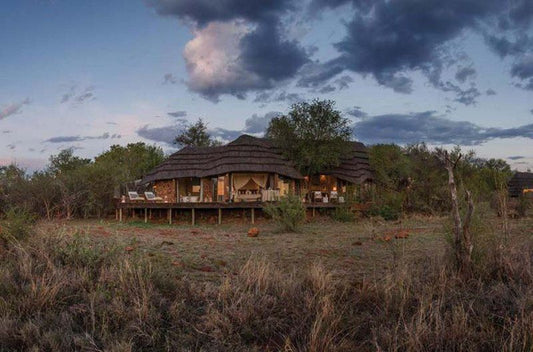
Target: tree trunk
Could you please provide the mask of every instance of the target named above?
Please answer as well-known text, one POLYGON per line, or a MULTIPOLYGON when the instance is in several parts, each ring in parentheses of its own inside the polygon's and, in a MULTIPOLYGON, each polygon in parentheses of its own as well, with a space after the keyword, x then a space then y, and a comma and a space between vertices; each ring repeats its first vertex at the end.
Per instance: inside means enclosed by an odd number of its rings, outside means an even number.
POLYGON ((445 156, 445 167, 448 172, 449 179, 448 184, 450 192, 452 204, 452 214, 454 221, 454 246, 457 265, 459 272, 468 277, 472 271, 472 264, 471 255, 473 247, 471 239, 470 226, 472 216, 474 209, 474 204, 469 191, 466 191, 466 195, 468 206, 466 216, 463 224, 460 213, 458 197, 454 174, 454 171, 456 163, 452 162, 447 154, 445 156))

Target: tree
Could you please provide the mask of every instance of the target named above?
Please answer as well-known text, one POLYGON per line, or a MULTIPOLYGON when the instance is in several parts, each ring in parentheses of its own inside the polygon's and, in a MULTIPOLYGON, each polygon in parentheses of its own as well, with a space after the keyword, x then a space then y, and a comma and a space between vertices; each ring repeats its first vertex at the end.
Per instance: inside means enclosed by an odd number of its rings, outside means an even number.
POLYGON ((454 221, 454 245, 456 261, 459 271, 462 275, 469 276, 472 272, 472 252, 473 248, 472 239, 470 231, 470 225, 474 209, 474 205, 470 191, 465 190, 467 203, 467 211, 463 221, 461 217, 459 209, 459 204, 455 179, 454 172, 463 155, 460 153, 450 153, 446 150, 438 149, 437 153, 443 162, 448 174, 448 183, 452 205, 452 214, 454 221))
POLYGON ((266 131, 266 137, 273 141, 275 145, 281 149, 287 158, 293 161, 298 169, 305 175, 311 175, 325 171, 340 164, 341 157, 351 152, 350 140, 352 135, 352 131, 349 120, 342 117, 340 112, 334 109, 334 102, 330 100, 321 100, 315 99, 311 103, 303 102, 294 104, 288 114, 273 118, 266 131))
POLYGON ((112 172, 116 180, 116 185, 126 182, 141 178, 145 174, 164 161, 165 157, 163 151, 160 147, 148 145, 142 142, 137 143, 131 143, 126 146, 112 145, 110 149, 97 156, 94 163, 100 165, 112 172))
POLYGON ((211 138, 211 137, 207 131, 207 125, 201 118, 193 124, 189 124, 175 139, 175 143, 182 147, 192 146, 193 147, 206 147, 219 145, 221 143, 211 138))

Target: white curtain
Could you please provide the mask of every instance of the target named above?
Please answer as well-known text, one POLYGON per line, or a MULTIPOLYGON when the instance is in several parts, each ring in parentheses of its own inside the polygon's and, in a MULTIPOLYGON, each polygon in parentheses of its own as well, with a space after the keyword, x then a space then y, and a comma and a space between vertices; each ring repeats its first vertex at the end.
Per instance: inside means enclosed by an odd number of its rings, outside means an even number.
POLYGON ((239 190, 251 180, 252 180, 264 189, 266 186, 268 175, 266 174, 233 174, 233 181, 235 190, 239 190))
POLYGON ((233 177, 233 182, 235 190, 239 190, 240 189, 250 180, 250 176, 249 175, 239 174, 234 174, 233 177))
POLYGON ((261 188, 265 189, 266 187, 266 186, 268 175, 264 174, 256 174, 252 176, 253 181, 257 183, 261 188))

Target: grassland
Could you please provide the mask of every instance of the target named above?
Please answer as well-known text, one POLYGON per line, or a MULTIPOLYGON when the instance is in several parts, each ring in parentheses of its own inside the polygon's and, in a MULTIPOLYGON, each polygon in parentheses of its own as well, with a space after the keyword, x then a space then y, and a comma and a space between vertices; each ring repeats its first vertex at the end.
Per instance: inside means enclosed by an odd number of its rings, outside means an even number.
POLYGON ((249 225, 238 222, 223 225, 175 226, 137 222, 91 221, 39 222, 26 239, 3 242, 0 252, 0 350, 173 351, 452 351, 531 351, 533 347, 533 224, 532 218, 511 221, 511 234, 502 236, 499 219, 489 214, 475 221, 475 277, 467 280, 455 275, 448 246, 448 220, 444 218, 413 217, 394 222, 363 218, 354 223, 339 223, 321 216, 305 224, 299 233, 280 233, 270 221, 262 220, 256 225, 261 231, 257 238, 247 237, 249 225), (409 238, 396 239, 395 235, 407 233, 409 238))

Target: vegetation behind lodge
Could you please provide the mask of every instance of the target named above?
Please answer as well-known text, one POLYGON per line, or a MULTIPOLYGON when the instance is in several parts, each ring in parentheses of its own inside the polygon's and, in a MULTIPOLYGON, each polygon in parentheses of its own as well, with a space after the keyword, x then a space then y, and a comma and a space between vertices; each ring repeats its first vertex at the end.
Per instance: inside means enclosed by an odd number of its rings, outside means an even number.
MULTIPOLYGON (((350 141, 352 134, 349 121, 341 116, 327 100, 298 104, 286 115, 274 118, 265 132, 265 138, 242 136, 224 146, 211 139, 204 124, 201 120, 186 130, 178 141, 183 146, 181 150, 167 158, 161 148, 140 143, 111 147, 93 160, 77 157, 70 148, 50 157, 49 167, 29 175, 16 165, 0 167, 0 216, 14 209, 47 218, 102 217, 114 213, 117 198, 136 188, 133 180, 141 180, 155 191, 155 195, 169 202, 235 202, 275 200, 282 195, 294 192, 307 201, 339 200, 354 185, 373 184, 363 196, 372 200, 371 214, 391 218, 407 213, 439 214, 450 210, 446 171, 435 152, 423 144, 404 146, 392 145, 373 145, 366 147, 359 143, 350 141)), ((487 202, 497 208, 503 194, 510 197, 510 205, 516 205, 517 213, 522 214, 529 207, 533 186, 533 174, 529 172, 515 173, 503 159, 480 159, 473 153, 466 153, 456 167, 457 187, 470 189, 476 202, 487 202)))

